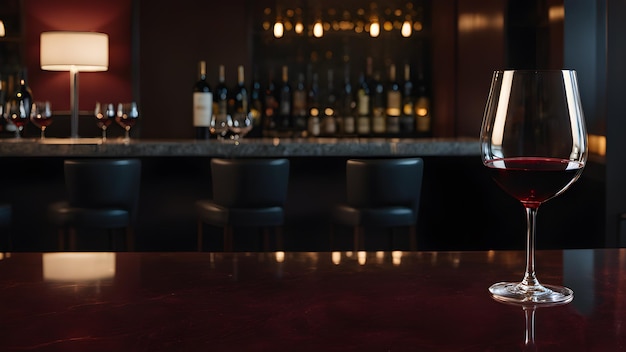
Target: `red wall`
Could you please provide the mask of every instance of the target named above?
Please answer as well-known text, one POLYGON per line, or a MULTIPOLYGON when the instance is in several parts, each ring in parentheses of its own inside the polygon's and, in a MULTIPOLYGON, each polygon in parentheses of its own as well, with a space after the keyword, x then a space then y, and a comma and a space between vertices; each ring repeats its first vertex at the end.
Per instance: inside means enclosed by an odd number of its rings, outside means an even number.
POLYGON ((24 0, 25 22, 25 63, 28 69, 28 78, 35 100, 50 100, 55 111, 68 111, 70 107, 70 77, 69 72, 42 71, 40 67, 40 34, 46 31, 65 30, 102 32, 109 35, 109 70, 105 72, 84 72, 79 74, 79 110, 93 110, 96 101, 109 102, 132 101, 131 66, 131 0, 54 0, 24 0))

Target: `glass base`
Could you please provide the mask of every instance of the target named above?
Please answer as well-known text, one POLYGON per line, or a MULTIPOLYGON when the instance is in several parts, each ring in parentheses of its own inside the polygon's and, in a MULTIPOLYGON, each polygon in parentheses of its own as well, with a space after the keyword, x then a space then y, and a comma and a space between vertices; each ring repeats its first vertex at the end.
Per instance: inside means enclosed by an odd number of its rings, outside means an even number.
POLYGON ((528 286, 521 283, 513 282, 500 282, 491 286, 489 290, 494 299, 501 301, 510 303, 539 305, 544 304, 554 304, 558 303, 563 304, 573 301, 573 291, 566 287, 550 285, 544 285, 528 286))

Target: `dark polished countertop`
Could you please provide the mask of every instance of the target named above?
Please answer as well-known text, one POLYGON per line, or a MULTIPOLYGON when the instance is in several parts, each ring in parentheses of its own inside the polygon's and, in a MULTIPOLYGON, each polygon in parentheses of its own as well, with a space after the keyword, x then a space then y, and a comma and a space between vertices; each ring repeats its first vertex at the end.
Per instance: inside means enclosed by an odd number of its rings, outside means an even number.
POLYGON ((428 252, 194 253, 5 253, 0 263, 0 351, 464 351, 624 351, 626 347, 626 249, 591 250, 539 251, 537 255, 538 276, 546 283, 565 284, 575 291, 574 301, 563 306, 538 308, 507 305, 493 300, 486 289, 494 282, 521 278, 525 257, 522 251, 428 252))
POLYGON ((49 138, 42 142, 37 139, 24 138, 19 140, 13 139, 0 139, 0 156, 13 157, 29 156, 92 157, 123 157, 188 156, 243 157, 297 157, 320 156, 354 157, 363 156, 478 156, 480 151, 478 139, 466 138, 445 138, 423 139, 397 138, 305 138, 300 139, 278 138, 243 139, 239 142, 210 140, 211 141, 185 140, 156 140, 134 139, 127 143, 120 139, 108 139, 104 144, 100 138, 49 138))

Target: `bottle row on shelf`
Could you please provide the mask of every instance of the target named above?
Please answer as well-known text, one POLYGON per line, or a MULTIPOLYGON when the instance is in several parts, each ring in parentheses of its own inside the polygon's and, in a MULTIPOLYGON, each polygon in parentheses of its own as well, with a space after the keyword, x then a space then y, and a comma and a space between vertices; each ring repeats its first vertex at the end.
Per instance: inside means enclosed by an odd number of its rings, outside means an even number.
POLYGON ((372 60, 368 58, 365 71, 359 74, 357 85, 352 82, 349 67, 343 68, 344 80, 336 80, 335 69, 326 70, 326 87, 321 87, 320 72, 298 73, 295 81, 291 80, 288 66, 282 66, 280 81, 275 81, 271 72, 265 87, 255 78, 250 89, 246 89, 243 66, 238 66, 238 83, 230 89, 225 82, 224 65, 219 65, 219 80, 214 90, 206 80, 206 63, 201 61, 199 67, 199 78, 194 87, 193 99, 194 125, 196 129, 196 138, 207 139, 213 136, 220 138, 229 134, 239 138, 249 133, 254 136, 277 137, 350 137, 357 136, 404 137, 426 137, 431 135, 431 112, 430 99, 422 74, 418 73, 418 80, 413 83, 410 64, 404 64, 403 81, 398 80, 398 71, 395 64, 389 65, 386 79, 382 78, 380 72, 372 70, 372 60))

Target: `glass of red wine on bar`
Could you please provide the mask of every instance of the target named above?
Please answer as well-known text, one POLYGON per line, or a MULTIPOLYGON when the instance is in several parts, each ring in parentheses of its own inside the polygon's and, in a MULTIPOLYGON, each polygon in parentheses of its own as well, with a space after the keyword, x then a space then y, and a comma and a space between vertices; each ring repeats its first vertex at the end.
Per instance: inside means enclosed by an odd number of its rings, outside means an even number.
POLYGON ((130 139, 130 130, 135 124, 139 116, 139 114, 136 103, 132 102, 133 103, 120 103, 118 104, 116 120, 119 125, 125 130, 125 135, 124 140, 129 143, 130 139))
POLYGON ((24 100, 11 100, 7 102, 6 113, 6 119, 15 126, 15 138, 19 140, 21 139, 21 132, 27 124, 30 119, 30 112, 31 106, 25 106, 24 100))
POLYGON ((52 115, 50 102, 47 101, 43 102, 33 102, 30 115, 30 119, 33 124, 41 130, 40 137, 41 141, 45 139, 45 131, 48 126, 52 124, 52 115))
POLYGON ((516 304, 542 304, 569 303, 573 298, 573 291, 567 287, 540 284, 535 271, 535 235, 537 211, 540 205, 566 191, 581 175, 587 159, 587 136, 583 112, 580 100, 576 72, 571 70, 509 70, 494 72, 484 114, 480 136, 482 160, 497 185, 513 197, 520 201, 525 210, 527 223, 526 239, 526 268, 522 282, 502 282, 492 285, 489 289, 494 299, 516 304))
POLYGON ((103 110, 103 107, 100 102, 97 102, 94 110, 94 114, 96 121, 97 126, 101 129, 102 133, 102 142, 106 142, 107 136, 107 130, 111 123, 115 120, 116 116, 116 111, 113 104, 106 104, 106 109, 103 110))

